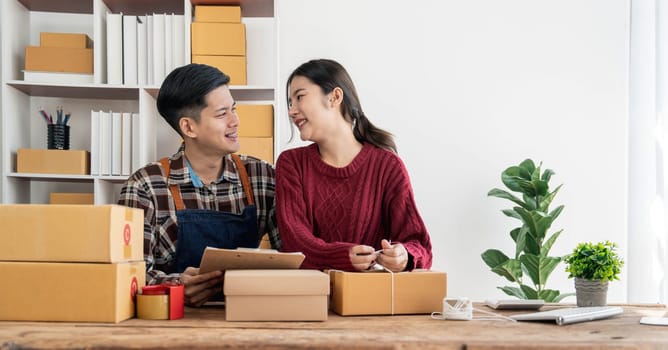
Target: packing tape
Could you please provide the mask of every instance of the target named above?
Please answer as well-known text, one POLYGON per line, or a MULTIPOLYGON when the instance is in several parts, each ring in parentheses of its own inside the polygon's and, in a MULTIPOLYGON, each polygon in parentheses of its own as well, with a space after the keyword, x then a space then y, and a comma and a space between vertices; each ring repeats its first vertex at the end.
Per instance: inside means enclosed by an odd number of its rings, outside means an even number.
POLYGON ((387 268, 381 265, 385 271, 389 272, 391 277, 391 315, 395 315, 395 285, 394 272, 387 268))
POLYGON ((391 308, 391 316, 395 315, 395 274, 393 271, 378 263, 374 264, 376 265, 372 265, 371 269, 388 272, 390 274, 391 284, 390 292, 391 308))
POLYGON ((141 319, 160 320, 165 320, 169 319, 169 295, 151 295, 137 294, 137 317, 141 319))
POLYGON ((160 285, 153 285, 142 287, 142 294, 137 294, 137 317, 141 319, 164 320, 171 320, 183 318, 184 312, 184 286, 181 284, 162 284, 160 285))

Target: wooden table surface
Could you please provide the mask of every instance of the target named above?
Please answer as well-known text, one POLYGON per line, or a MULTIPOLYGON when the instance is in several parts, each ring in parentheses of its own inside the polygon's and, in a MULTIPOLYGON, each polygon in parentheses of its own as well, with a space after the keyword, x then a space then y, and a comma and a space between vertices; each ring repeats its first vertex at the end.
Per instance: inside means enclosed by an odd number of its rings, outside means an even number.
MULTIPOLYGON (((185 319, 170 321, 157 321, 132 319, 116 324, 37 322, 0 322, 0 349, 173 349, 268 348, 279 349, 312 348, 336 349, 341 348, 382 349, 520 349, 524 348, 563 349, 583 348, 590 349, 668 349, 668 327, 640 325, 639 321, 642 316, 668 316, 668 309, 663 305, 624 305, 624 314, 610 319, 560 326, 553 323, 495 321, 487 320, 459 321, 434 320, 428 315, 390 316, 365 316, 343 317, 331 313, 327 322, 225 322, 222 306, 206 306, 202 308, 186 308, 185 319)), ((505 311, 504 316, 527 311, 505 311)), ((475 304, 476 308, 491 311, 488 307, 475 304)), ((555 306, 544 306, 541 311, 551 309, 555 306)), ((486 315, 474 312, 474 317, 486 315)))

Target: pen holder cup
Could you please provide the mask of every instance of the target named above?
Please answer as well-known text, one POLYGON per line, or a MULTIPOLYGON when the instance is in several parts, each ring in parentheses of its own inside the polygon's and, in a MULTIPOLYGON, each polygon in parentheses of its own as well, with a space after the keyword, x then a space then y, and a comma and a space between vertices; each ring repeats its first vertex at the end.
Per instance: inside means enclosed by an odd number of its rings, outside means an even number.
POLYGON ((70 126, 66 125, 53 124, 49 124, 47 131, 47 149, 53 149, 68 150, 70 146, 70 126))

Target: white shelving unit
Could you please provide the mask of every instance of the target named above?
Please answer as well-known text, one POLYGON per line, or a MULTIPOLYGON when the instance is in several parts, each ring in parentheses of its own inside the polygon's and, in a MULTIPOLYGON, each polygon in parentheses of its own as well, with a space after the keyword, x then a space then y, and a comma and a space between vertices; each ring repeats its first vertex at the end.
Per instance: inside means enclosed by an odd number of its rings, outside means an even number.
POLYGON ((106 12, 140 15, 156 13, 185 14, 185 62, 190 62, 190 25, 195 4, 240 4, 247 34, 248 85, 230 87, 233 96, 238 103, 265 103, 277 105, 277 28, 274 16, 274 0, 142 0, 2 0, 0 4, 0 19, 2 42, 1 56, 2 72, 0 129, 1 135, 0 148, 1 152, 0 203, 48 203, 49 192, 94 192, 96 204, 115 203, 126 176, 63 175, 16 173, 16 156, 18 148, 46 148, 46 125, 37 115, 40 106, 52 111, 59 105, 72 113, 70 149, 90 150, 90 113, 91 109, 139 112, 141 120, 140 127, 142 138, 140 153, 143 164, 172 154, 177 150, 180 140, 177 135, 162 119, 158 113, 154 103, 160 86, 106 85, 106 12), (44 31, 86 33, 94 40, 94 84, 42 84, 23 81, 25 46, 39 45, 39 33, 44 31))

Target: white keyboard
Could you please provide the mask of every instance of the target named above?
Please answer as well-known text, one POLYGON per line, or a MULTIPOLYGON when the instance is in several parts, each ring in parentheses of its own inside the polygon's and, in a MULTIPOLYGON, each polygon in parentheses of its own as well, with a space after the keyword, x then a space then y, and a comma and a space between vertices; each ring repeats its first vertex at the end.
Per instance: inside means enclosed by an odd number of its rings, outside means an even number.
POLYGON ((620 307, 608 306, 601 306, 599 307, 583 307, 563 308, 547 311, 515 315, 510 316, 510 318, 520 321, 555 321, 558 325, 562 325, 596 320, 610 317, 622 314, 624 310, 620 307))

